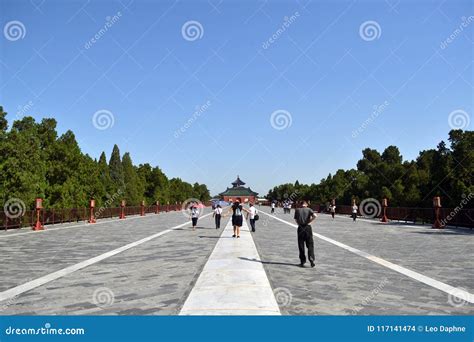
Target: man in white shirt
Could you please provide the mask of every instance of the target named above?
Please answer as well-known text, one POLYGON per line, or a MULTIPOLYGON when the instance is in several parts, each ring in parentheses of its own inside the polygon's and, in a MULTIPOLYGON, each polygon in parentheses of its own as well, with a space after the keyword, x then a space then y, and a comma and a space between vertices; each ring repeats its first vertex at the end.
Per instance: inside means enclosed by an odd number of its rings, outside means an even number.
POLYGON ((247 218, 250 218, 250 223, 252 231, 253 232, 255 232, 255 218, 258 213, 258 211, 251 202, 250 204, 249 213, 247 214, 247 218))
POLYGON ((220 226, 222 214, 223 210, 220 204, 218 204, 216 208, 214 210, 213 215, 215 219, 215 221, 216 229, 220 229, 220 226))
POLYGON ((271 214, 274 214, 275 210, 275 202, 272 202, 271 205, 271 214))

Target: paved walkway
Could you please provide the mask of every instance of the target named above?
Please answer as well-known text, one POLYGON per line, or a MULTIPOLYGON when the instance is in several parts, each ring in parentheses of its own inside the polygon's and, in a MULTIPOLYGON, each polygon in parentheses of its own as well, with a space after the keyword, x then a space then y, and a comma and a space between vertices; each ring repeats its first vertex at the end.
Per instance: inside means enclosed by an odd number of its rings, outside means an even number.
POLYGON ((247 224, 245 220, 241 232, 240 238, 233 238, 233 227, 230 219, 221 236, 183 307, 180 313, 182 315, 279 315, 280 311, 264 269, 260 262, 248 262, 248 260, 261 261, 247 224))
POLYGON ((94 225, 58 225, 43 232, 18 231, 0 232, 0 248, 2 255, 0 266, 0 315, 48 315, 53 314, 76 315, 86 314, 101 315, 277 314, 292 315, 385 315, 389 314, 414 315, 474 315, 473 297, 474 289, 474 234, 466 230, 434 230, 428 227, 394 223, 386 225, 370 220, 353 222, 346 217, 338 216, 333 220, 327 215, 320 215, 314 223, 317 267, 300 269, 293 216, 277 211, 275 216, 269 215, 269 209, 262 207, 256 233, 249 233, 246 223, 239 239, 233 239, 230 224, 224 230, 216 230, 208 208, 200 219, 196 231, 192 231, 187 216, 179 212, 152 214, 142 217, 130 217, 125 220, 106 220, 94 225))

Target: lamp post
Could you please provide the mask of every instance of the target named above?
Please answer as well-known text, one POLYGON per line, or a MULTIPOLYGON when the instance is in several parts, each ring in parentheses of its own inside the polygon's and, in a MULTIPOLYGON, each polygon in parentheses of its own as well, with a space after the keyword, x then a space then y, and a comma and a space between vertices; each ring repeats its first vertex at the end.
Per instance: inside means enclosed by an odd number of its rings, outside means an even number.
POLYGON ((382 201, 382 206, 383 214, 381 220, 381 222, 387 223, 388 222, 388 218, 386 214, 386 210, 388 206, 388 202, 387 198, 383 198, 382 201))
POLYGON ((42 205, 43 199, 41 198, 36 198, 35 202, 36 218, 36 222, 32 229, 36 231, 43 230, 44 230, 44 226, 42 224, 40 220, 40 214, 43 207, 42 205))
POLYGON ((122 200, 120 206, 120 214, 119 219, 125 219, 125 209, 126 201, 124 200, 122 200))
POLYGON ((435 218, 432 228, 438 228, 436 229, 444 228, 444 224, 441 222, 440 217, 441 200, 439 196, 435 196, 433 199, 433 205, 435 213, 435 218))
POLYGON ((145 202, 143 199, 141 202, 141 209, 140 216, 145 216, 145 208, 144 210, 145 206, 145 202))
POLYGON ((96 223, 95 214, 94 216, 95 201, 94 199, 90 199, 90 217, 88 222, 91 224, 92 224, 96 223))

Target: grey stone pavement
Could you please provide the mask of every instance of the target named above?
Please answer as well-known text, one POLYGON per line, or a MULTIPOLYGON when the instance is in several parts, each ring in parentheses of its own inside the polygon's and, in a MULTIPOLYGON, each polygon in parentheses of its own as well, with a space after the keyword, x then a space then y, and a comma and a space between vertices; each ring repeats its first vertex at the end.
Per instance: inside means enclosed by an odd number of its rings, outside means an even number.
MULTIPOLYGON (((297 266, 299 262, 296 229, 263 214, 258 222, 257 231, 253 236, 271 284, 274 289, 279 288, 292 296, 283 297, 280 308, 283 314, 296 315, 453 315, 474 314, 474 306, 444 292, 401 274, 321 239, 315 237, 315 253, 317 266, 313 268, 301 268, 297 266)), ((468 230, 454 229, 434 230, 426 226, 413 226, 395 223, 383 224, 375 220, 358 220, 354 222, 347 216, 336 216, 334 220, 329 215, 321 214, 312 224, 313 232, 319 234, 450 285, 473 293, 474 285, 474 234, 468 230)), ((276 216, 294 224, 294 210, 290 214, 283 214, 281 210, 277 210, 276 216)), ((259 208, 269 213, 268 208, 259 208)))
MULTIPOLYGON (((177 315, 181 309, 222 233, 214 228, 212 216, 200 218, 197 231, 192 231, 189 224, 168 232, 165 230, 184 224, 188 219, 179 212, 170 212, 137 217, 129 217, 125 220, 102 220, 96 225, 75 224, 51 226, 44 232, 16 231, 0 232, 0 248, 2 259, 0 266, 0 292, 10 289, 160 232, 167 233, 91 265, 43 284, 12 298, 0 302, 0 315, 177 315)), ((437 289, 385 267, 321 239, 315 238, 317 264, 315 268, 299 268, 295 228, 263 214, 257 224, 257 232, 252 234, 260 259, 240 257, 250 263, 262 262, 282 313, 289 315, 377 315, 474 314, 474 306, 437 289)), ((428 227, 397 224, 383 225, 374 221, 358 221, 354 223, 346 217, 338 217, 334 220, 325 215, 320 215, 313 225, 313 231, 396 264, 472 293, 474 288, 473 234, 466 230, 433 230, 428 227)), ((292 215, 285 215, 277 211, 277 217, 293 222, 292 215)), ((220 225, 225 228, 228 217, 220 225)))

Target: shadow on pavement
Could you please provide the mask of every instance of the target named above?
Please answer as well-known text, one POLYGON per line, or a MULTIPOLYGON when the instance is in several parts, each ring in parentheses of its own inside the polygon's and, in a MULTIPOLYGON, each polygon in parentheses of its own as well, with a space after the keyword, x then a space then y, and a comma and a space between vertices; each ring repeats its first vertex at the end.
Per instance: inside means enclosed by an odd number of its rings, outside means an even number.
POLYGON ((277 265, 283 265, 299 267, 299 264, 289 263, 280 262, 262 261, 256 259, 252 259, 243 257, 239 257, 239 259, 255 262, 262 263, 262 264, 277 265))

